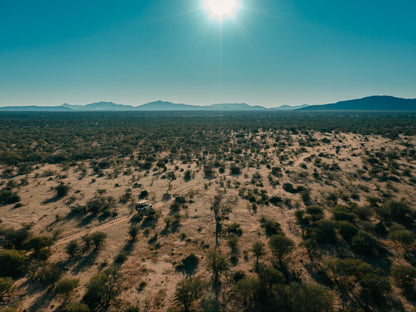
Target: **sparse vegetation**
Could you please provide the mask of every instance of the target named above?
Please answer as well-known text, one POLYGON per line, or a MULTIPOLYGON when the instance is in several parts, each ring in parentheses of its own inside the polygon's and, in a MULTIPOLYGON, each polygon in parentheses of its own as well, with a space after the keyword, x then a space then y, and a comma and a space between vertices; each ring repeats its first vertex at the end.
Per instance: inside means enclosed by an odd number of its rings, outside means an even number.
POLYGON ((101 311, 106 309, 116 297, 120 291, 120 275, 115 268, 110 268, 104 272, 94 275, 91 279, 88 284, 86 293, 83 298, 83 301, 88 305, 91 310, 96 311, 101 311))
POLYGON ((200 279, 190 277, 179 282, 176 288, 175 295, 175 299, 178 304, 182 307, 184 312, 189 312, 194 301, 202 297, 205 286, 204 282, 200 279))
POLYGON ((69 116, 65 114, 0 114, 0 209, 0 309, 9 305, 18 311, 231 311, 412 311, 416 297, 415 208, 416 188, 416 135, 413 114, 283 113, 208 113, 204 116, 192 113, 144 113, 138 114, 117 113, 110 117, 105 113, 69 116), (154 206, 143 211, 136 211, 136 201, 145 199, 154 206))
POLYGON ((79 279, 70 279, 66 278, 68 279, 62 279, 60 280, 55 284, 54 291, 58 294, 62 296, 66 299, 70 297, 76 287, 77 288, 79 285, 79 279))

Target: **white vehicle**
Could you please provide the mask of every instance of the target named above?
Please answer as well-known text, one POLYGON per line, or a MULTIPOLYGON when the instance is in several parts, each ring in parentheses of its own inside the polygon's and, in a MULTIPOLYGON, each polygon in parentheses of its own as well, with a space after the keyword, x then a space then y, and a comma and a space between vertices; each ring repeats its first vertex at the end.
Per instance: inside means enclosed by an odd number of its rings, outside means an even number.
POLYGON ((142 200, 144 201, 140 201, 136 203, 136 210, 142 212, 147 210, 151 208, 152 208, 152 204, 148 203, 148 201, 146 200, 142 200))

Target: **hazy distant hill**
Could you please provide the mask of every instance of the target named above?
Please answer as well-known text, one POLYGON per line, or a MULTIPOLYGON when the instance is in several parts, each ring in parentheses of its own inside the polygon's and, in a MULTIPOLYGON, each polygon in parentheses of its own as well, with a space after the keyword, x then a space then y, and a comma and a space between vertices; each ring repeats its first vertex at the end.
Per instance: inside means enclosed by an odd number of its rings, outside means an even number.
POLYGON ((12 106, 0 107, 0 111, 32 112, 33 111, 58 112, 84 111, 119 111, 134 110, 135 107, 128 105, 117 104, 110 102, 96 102, 98 103, 93 103, 85 105, 73 105, 66 103, 62 105, 58 106, 12 106))
POLYGON ((202 109, 215 110, 225 110, 229 111, 236 110, 266 110, 266 108, 262 106, 251 106, 245 103, 225 103, 221 104, 215 104, 207 106, 203 106, 202 109))
POLYGON ((67 108, 74 110, 85 111, 109 111, 130 110, 134 110, 134 107, 130 105, 117 104, 110 102, 96 102, 98 103, 93 103, 85 105, 71 105, 67 103, 66 103, 60 106, 62 107, 67 108))
POLYGON ((0 111, 7 111, 24 112, 28 111, 28 112, 32 111, 49 112, 68 112, 72 111, 71 109, 66 107, 60 106, 6 106, 4 107, 0 107, 0 111))
POLYGON ((186 104, 180 104, 162 101, 156 101, 150 103, 144 104, 137 107, 136 106, 136 110, 156 111, 179 110, 183 111, 190 110, 194 111, 197 110, 218 110, 222 111, 223 110, 229 111, 252 110, 264 110, 267 108, 260 106, 251 106, 247 104, 243 103, 229 103, 215 104, 203 106, 192 105, 186 104))
POLYGON ((269 108, 272 110, 285 111, 289 111, 301 109, 302 108, 310 106, 306 104, 304 104, 302 105, 292 106, 288 105, 284 105, 277 107, 269 108))
POLYGON ((194 105, 182 104, 173 103, 159 100, 160 101, 156 101, 148 103, 135 107, 135 110, 146 111, 168 111, 187 110, 197 110, 201 108, 199 107, 194 105))
POLYGON ((416 99, 408 99, 400 98, 389 96, 372 96, 364 98, 344 101, 331 104, 321 105, 314 105, 299 109, 302 110, 326 111, 333 110, 370 111, 416 111, 416 99))

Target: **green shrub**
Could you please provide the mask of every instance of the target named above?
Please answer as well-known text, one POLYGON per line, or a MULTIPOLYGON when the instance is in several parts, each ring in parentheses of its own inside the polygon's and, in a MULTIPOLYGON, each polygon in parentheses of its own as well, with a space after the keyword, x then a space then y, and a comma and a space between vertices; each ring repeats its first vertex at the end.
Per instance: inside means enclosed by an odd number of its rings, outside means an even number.
POLYGON ((227 243, 227 244, 231 249, 233 253, 235 253, 237 248, 238 242, 238 236, 236 234, 232 233, 228 236, 227 243))
POLYGON ((213 276, 212 277, 213 288, 217 290, 219 286, 221 281, 220 282, 221 274, 229 270, 229 264, 226 258, 220 252, 216 250, 213 250, 208 253, 207 260, 207 266, 210 270, 211 271, 213 276))
POLYGON ((416 272, 416 268, 412 266, 406 265, 393 265, 391 271, 391 277, 392 275, 394 281, 397 286, 405 291, 414 291, 415 286, 416 272))
POLYGON ((34 279, 46 285, 53 285, 59 280, 62 275, 63 271, 61 265, 60 265, 56 263, 46 263, 42 266, 41 266, 35 274, 34 279))
POLYGON ((385 204, 381 206, 376 208, 377 214, 382 218, 387 221, 394 221, 400 223, 404 225, 409 226, 413 223, 415 212, 411 209, 407 203, 400 201, 388 200, 385 204))
POLYGON ((197 268, 199 264, 199 259, 195 254, 191 253, 191 254, 184 258, 181 262, 181 263, 176 266, 176 269, 189 275, 192 275, 195 271, 197 268))
MULTIPOLYGON (((254 278, 246 276, 242 278, 234 285, 233 290, 233 294, 234 294, 233 298, 237 307, 243 311, 255 311, 256 301, 257 297, 261 290, 260 281, 254 278)), ((211 311, 220 311, 218 310, 208 310, 211 311)))
POLYGON ((33 257, 38 260, 41 261, 46 261, 52 254, 52 252, 50 248, 46 247, 39 250, 39 251, 33 254, 33 257))
POLYGON ((289 303, 291 308, 291 311, 296 312, 317 312, 315 311, 328 312, 333 311, 334 300, 334 296, 332 292, 328 289, 320 285, 307 283, 303 284, 297 284, 293 283, 288 287, 287 291, 287 295, 289 299, 289 303))
POLYGON ((71 295, 75 288, 77 288, 79 285, 79 279, 74 279, 66 278, 58 281, 55 285, 54 292, 65 297, 69 297, 71 295))
POLYGON ((319 246, 315 239, 306 239, 300 243, 300 246, 305 248, 306 249, 309 256, 309 257, 313 257, 317 255, 319 248, 319 246))
POLYGON ((389 238, 402 244, 406 246, 408 246, 414 243, 415 238, 415 234, 414 233, 410 231, 405 229, 404 227, 399 225, 395 225, 390 228, 389 238))
POLYGON ((56 198, 60 198, 64 197, 68 194, 69 190, 70 189, 68 185, 66 185, 62 182, 57 186, 55 187, 56 193, 56 198))
POLYGON ((101 273, 97 274, 92 277, 87 285, 87 289, 85 294, 82 300, 88 305, 91 310, 96 310, 99 308, 105 310, 111 303, 120 292, 120 275, 115 268, 111 268, 101 273))
POLYGON ((25 250, 34 250, 35 254, 37 254, 44 248, 50 247, 53 243, 53 242, 52 238, 45 236, 34 236, 25 241, 22 246, 25 250))
POLYGON ((95 247, 95 250, 97 250, 101 249, 104 244, 107 234, 103 232, 96 232, 92 234, 91 233, 91 237, 95 247))
POLYGON ((84 241, 85 245, 85 249, 88 250, 90 249, 91 245, 94 245, 95 250, 98 250, 102 248, 103 246, 107 235, 103 232, 94 232, 94 233, 87 235, 83 236, 82 239, 84 241))
POLYGON ((68 303, 64 308, 64 312, 90 312, 89 306, 83 303, 78 302, 74 302, 72 303, 68 303))
POLYGON ((340 234, 346 242, 351 242, 352 238, 358 233, 358 228, 349 222, 347 221, 342 221, 337 223, 337 227, 340 234))
POLYGON ((111 209, 115 207, 115 199, 112 197, 105 197, 99 196, 91 199, 87 202, 86 207, 87 211, 92 213, 96 215, 102 213, 106 213, 108 214, 111 209))
POLYGON ((364 221, 369 219, 374 213, 374 209, 372 207, 368 206, 364 206, 362 207, 358 206, 354 208, 354 212, 360 219, 364 221))
POLYGON ((283 202, 282 201, 281 197, 277 196, 273 196, 269 198, 269 202, 274 205, 276 206, 280 204, 279 203, 283 202))
POLYGON ((294 194, 292 193, 297 193, 297 189, 293 187, 294 186, 290 183, 284 183, 283 186, 283 190, 286 190, 284 191, 294 194))
POLYGON ((303 228, 308 227, 311 221, 311 217, 308 215, 306 215, 306 211, 304 210, 296 210, 294 214, 296 218, 298 224, 303 228))
POLYGON ((240 175, 241 173, 241 169, 235 165, 231 165, 230 168, 230 174, 233 175, 240 175))
POLYGON ((20 201, 21 200, 19 195, 11 190, 6 188, 7 189, 4 189, 0 190, 0 205, 6 205, 15 203, 20 201))
POLYGON ((202 297, 205 288, 205 284, 202 280, 198 278, 194 278, 190 277, 179 282, 176 287, 175 296, 175 300, 177 304, 183 307, 183 311, 188 312, 193 302, 197 300, 202 297))
POLYGON ((181 207, 179 203, 175 201, 170 205, 169 209, 170 207, 170 210, 172 213, 179 212, 181 207))
POLYGON ((215 175, 215 170, 211 167, 205 167, 204 170, 204 177, 207 178, 213 178, 215 175))
POLYGON ((362 255, 374 256, 377 252, 378 250, 378 243, 374 237, 366 232, 363 231, 359 231, 357 235, 353 237, 351 243, 351 247, 358 253, 362 255))
POLYGON ((256 259, 256 264, 258 264, 261 257, 265 255, 265 251, 264 249, 265 245, 264 243, 260 241, 257 241, 253 243, 251 251, 255 257, 256 259))
POLYGON ((372 272, 372 267, 367 263, 361 260, 357 259, 344 259, 335 258, 328 260, 325 264, 326 272, 331 280, 339 285, 344 289, 349 291, 353 289, 358 281, 365 275, 372 272))
POLYGON ((1 303, 3 299, 11 293, 13 286, 13 281, 11 277, 3 277, 5 278, 0 277, 0 301, 1 303))
POLYGON ((365 300, 369 301, 373 304, 382 306, 386 298, 391 292, 391 286, 387 278, 373 273, 371 273, 363 276, 360 281, 361 289, 361 297, 365 300))
POLYGON ((280 172, 282 172, 281 168, 277 167, 273 167, 271 170, 271 174, 275 176, 276 177, 282 177, 282 173, 280 172))
POLYGON ((76 240, 71 240, 67 245, 65 249, 65 252, 72 258, 80 252, 81 248, 79 244, 76 240))
POLYGON ((303 201, 305 205, 309 205, 311 202, 311 190, 306 188, 301 191, 302 202, 303 201))
POLYGON ((139 226, 132 224, 129 229, 129 234, 133 241, 136 240, 137 236, 139 232, 139 226))
POLYGON ((190 170, 186 170, 184 174, 184 180, 186 181, 190 181, 192 177, 192 171, 190 170))
POLYGON ((336 226, 336 222, 332 221, 333 220, 322 219, 316 223, 316 227, 314 229, 316 240, 319 243, 325 244, 325 243, 329 244, 336 243, 337 239, 335 231, 336 226))
POLYGON ((268 266, 261 263, 259 263, 256 267, 256 273, 257 273, 260 280, 261 280, 262 284, 266 285, 268 289, 272 289, 274 285, 281 284, 283 284, 285 280, 283 273, 272 266, 268 266))
POLYGON ((0 312, 17 312, 17 309, 12 307, 5 307, 1 309, 0 308, 0 312))
POLYGON ((310 215, 312 221, 315 222, 320 220, 324 218, 324 212, 322 208, 317 206, 311 206, 306 208, 306 213, 310 215))
POLYGON ((260 220, 261 226, 262 227, 264 228, 267 236, 271 236, 275 234, 281 234, 283 233, 281 229, 281 227, 279 223, 266 218, 266 217, 263 216, 260 220))
POLYGON ((26 224, 21 228, 17 230, 10 228, 5 229, 1 234, 4 236, 3 244, 3 248, 4 247, 8 249, 18 249, 18 250, 22 249, 22 246, 23 242, 27 240, 31 235, 30 230, 32 226, 31 224, 26 224))
POLYGON ((139 194, 139 199, 143 199, 147 198, 149 194, 148 191, 144 190, 139 194))
POLYGON ((26 263, 27 257, 16 250, 4 250, 0 252, 0 277, 5 277, 9 276, 13 277, 17 277, 26 273, 27 268, 26 263))
POLYGON ((287 237, 283 235, 279 234, 274 234, 276 235, 272 235, 269 241, 269 245, 271 249, 273 254, 275 255, 278 260, 280 264, 283 264, 283 260, 292 252, 295 247, 295 245, 294 241, 287 237))
POLYGON ((242 234, 242 230, 241 227, 239 223, 238 223, 235 222, 229 225, 228 226, 226 232, 229 233, 235 234, 239 236, 243 235, 242 234))
POLYGON ((347 221, 352 223, 355 221, 356 217, 356 216, 353 212, 352 213, 348 207, 340 206, 336 206, 333 210, 333 218, 337 221, 347 221))

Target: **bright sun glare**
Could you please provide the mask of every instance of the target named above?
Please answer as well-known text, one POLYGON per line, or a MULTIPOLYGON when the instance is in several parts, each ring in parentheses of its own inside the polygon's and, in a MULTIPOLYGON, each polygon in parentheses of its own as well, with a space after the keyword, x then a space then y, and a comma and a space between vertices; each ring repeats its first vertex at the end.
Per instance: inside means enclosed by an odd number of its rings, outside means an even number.
POLYGON ((239 0, 205 0, 205 6, 207 10, 210 14, 211 15, 216 18, 222 18, 220 19, 227 17, 232 16, 237 9, 239 5, 239 0))

